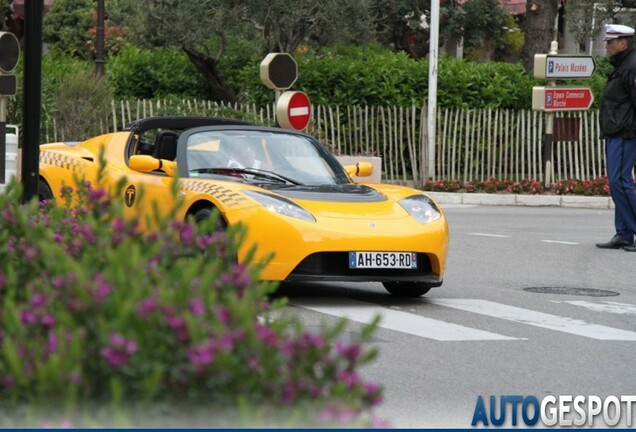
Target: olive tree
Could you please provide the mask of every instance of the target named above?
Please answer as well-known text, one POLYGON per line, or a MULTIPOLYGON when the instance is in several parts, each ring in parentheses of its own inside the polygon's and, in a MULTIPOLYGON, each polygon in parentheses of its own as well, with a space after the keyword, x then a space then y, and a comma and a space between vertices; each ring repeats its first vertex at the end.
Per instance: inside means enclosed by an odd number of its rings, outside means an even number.
POLYGON ((302 45, 333 43, 340 40, 351 42, 355 34, 358 40, 365 39, 370 30, 369 19, 365 1, 349 0, 324 0, 320 2, 309 2, 293 0, 272 0, 265 2, 258 0, 246 0, 239 2, 232 0, 144 0, 138 3, 137 25, 132 27, 137 35, 136 42, 164 46, 176 46, 181 48, 208 83, 211 98, 219 101, 234 102, 237 98, 237 90, 229 86, 223 68, 241 66, 258 55, 262 56, 269 52, 293 52, 302 45), (230 53, 228 48, 231 43, 239 40, 242 51, 240 59, 236 52, 230 53), (234 61, 232 65, 222 64, 225 55, 234 55, 234 61))
POLYGON ((526 18, 523 26, 524 36, 524 43, 522 51, 522 59, 525 71, 532 73, 534 62, 534 55, 538 53, 545 53, 549 50, 551 41, 556 39, 555 19, 558 11, 558 6, 556 0, 527 0, 526 9, 526 18))

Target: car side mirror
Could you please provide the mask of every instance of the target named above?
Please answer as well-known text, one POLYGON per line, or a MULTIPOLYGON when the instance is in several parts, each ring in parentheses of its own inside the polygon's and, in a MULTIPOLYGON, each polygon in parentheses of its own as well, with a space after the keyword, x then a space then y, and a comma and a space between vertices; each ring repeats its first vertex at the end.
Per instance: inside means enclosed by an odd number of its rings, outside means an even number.
POLYGON ((165 172, 169 176, 173 177, 177 166, 176 162, 164 159, 157 159, 148 155, 134 155, 129 157, 129 167, 133 170, 141 172, 148 172, 158 170, 165 172))
POLYGON ((348 175, 351 177, 355 176, 360 177, 368 177, 372 175, 373 171, 373 164, 370 162, 359 162, 354 165, 345 165, 344 168, 348 175))

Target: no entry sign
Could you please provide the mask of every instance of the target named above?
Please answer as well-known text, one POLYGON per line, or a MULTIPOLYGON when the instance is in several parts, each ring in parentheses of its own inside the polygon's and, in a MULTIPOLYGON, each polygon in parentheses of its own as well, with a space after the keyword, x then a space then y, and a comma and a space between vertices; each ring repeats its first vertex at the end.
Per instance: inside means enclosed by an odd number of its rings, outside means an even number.
POLYGON ((288 91, 281 94, 276 105, 276 117, 279 125, 283 128, 293 129, 301 131, 305 129, 309 123, 311 116, 311 105, 309 99, 305 93, 298 91, 288 91))

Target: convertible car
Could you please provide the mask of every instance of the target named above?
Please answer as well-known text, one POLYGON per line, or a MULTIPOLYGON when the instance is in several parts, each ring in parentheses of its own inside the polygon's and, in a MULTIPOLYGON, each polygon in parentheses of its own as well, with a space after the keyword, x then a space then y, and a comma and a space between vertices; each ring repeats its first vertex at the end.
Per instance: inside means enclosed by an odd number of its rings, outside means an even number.
POLYGON ((191 217, 198 221, 208 218, 216 208, 220 214, 220 228, 242 223, 248 228, 245 244, 240 247, 238 260, 244 259, 251 245, 257 245, 256 260, 275 254, 261 274, 262 279, 286 282, 311 281, 380 281, 390 293, 400 296, 417 297, 442 284, 449 237, 447 222, 440 207, 422 191, 396 185, 356 183, 351 178, 363 178, 372 175, 372 164, 362 162, 345 167, 314 138, 306 134, 280 128, 256 126, 241 121, 206 117, 152 117, 133 122, 125 130, 102 135, 80 142, 44 144, 40 146, 39 191, 41 199, 57 199, 62 186, 73 185, 78 174, 88 180, 96 178, 103 158, 105 162, 101 180, 114 185, 126 178, 121 198, 131 218, 158 207, 168 215, 175 205, 171 188, 175 180, 179 183, 178 199, 183 202, 176 217, 184 219, 191 217))

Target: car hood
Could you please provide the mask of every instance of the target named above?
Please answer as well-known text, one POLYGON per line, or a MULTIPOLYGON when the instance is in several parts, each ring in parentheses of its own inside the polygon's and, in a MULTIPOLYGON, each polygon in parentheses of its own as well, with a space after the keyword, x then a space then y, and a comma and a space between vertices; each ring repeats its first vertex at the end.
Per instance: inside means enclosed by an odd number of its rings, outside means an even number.
POLYGON ((317 217, 357 219, 398 219, 408 217, 408 213, 399 205, 398 200, 418 192, 413 190, 409 194, 408 189, 398 187, 394 192, 391 186, 385 187, 381 185, 374 186, 359 184, 345 184, 343 185, 298 186, 274 189, 272 191, 297 203, 317 217))

